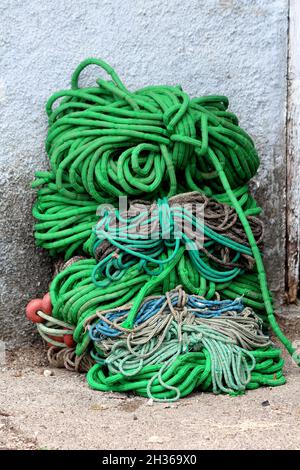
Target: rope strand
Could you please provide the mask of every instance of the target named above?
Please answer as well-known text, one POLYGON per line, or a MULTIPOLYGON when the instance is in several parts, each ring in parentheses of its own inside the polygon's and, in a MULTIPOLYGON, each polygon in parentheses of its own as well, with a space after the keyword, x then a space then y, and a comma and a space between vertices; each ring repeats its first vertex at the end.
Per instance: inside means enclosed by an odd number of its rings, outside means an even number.
POLYGON ((38 189, 33 214, 36 219, 35 236, 37 245, 48 250, 51 256, 62 255, 67 262, 55 276, 50 286, 51 310, 48 297, 31 301, 26 310, 27 317, 36 322, 39 333, 49 346, 48 357, 51 364, 79 371, 88 371, 87 379, 91 387, 100 390, 132 391, 159 400, 175 400, 197 389, 236 395, 263 385, 276 386, 285 382, 282 372, 283 362, 280 351, 273 346, 266 331, 269 326, 300 365, 300 358, 277 324, 262 259, 263 225, 257 217, 261 210, 249 193, 248 184, 259 166, 259 159, 251 137, 239 126, 237 117, 228 110, 229 100, 223 96, 189 97, 180 86, 150 86, 134 91, 129 91, 111 66, 102 60, 92 58, 81 62, 72 75, 71 88, 53 93, 46 106, 49 124, 46 146, 50 164, 50 171, 38 172, 32 186, 38 189), (80 87, 81 72, 90 65, 99 66, 110 79, 96 78, 94 86, 80 87), (116 210, 120 196, 129 197, 128 209, 116 210))

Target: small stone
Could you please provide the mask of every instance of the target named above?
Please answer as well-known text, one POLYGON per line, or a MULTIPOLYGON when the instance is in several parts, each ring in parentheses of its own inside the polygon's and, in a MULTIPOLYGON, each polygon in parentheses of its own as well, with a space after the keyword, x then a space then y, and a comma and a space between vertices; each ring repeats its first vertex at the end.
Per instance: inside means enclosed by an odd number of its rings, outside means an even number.
POLYGON ((54 375, 54 372, 52 370, 46 369, 43 371, 43 375, 46 377, 49 377, 54 375))
POLYGON ((137 416, 135 414, 133 417, 133 420, 138 420, 137 416))
POLYGON ((264 400, 266 401, 261 402, 261 404, 263 407, 270 406, 270 404, 269 400, 264 400))
POLYGON ((95 411, 102 411, 108 409, 108 406, 103 404, 95 403, 91 405, 90 410, 95 411))
POLYGON ((147 402, 148 407, 149 406, 153 406, 154 401, 151 397, 147 402))

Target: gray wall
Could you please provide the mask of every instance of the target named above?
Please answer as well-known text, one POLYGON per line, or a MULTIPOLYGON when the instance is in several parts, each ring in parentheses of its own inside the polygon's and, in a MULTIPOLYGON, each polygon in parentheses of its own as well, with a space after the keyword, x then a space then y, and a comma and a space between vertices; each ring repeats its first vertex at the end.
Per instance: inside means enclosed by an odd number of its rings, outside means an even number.
MULTIPOLYGON (((45 292, 50 279, 51 265, 47 256, 33 246, 31 209, 35 193, 29 189, 35 170, 48 167, 44 147, 47 123, 44 106, 47 99, 55 90, 69 86, 71 72, 80 61, 89 56, 101 57, 113 65, 130 88, 162 83, 179 84, 191 95, 210 93, 225 94, 230 98, 231 108, 240 118, 240 123, 254 138, 262 159, 261 168, 257 179, 258 195, 265 208, 265 213, 269 223, 266 243, 273 288, 279 290, 283 287, 284 238, 285 122, 287 35, 287 0, 124 0, 2 0, 0 8, 0 112, 1 216, 1 264, 3 271, 1 282, 1 336, 19 343, 33 339, 32 328, 24 318, 24 307, 28 300, 45 292)), ((90 79, 94 69, 89 69, 90 79)))

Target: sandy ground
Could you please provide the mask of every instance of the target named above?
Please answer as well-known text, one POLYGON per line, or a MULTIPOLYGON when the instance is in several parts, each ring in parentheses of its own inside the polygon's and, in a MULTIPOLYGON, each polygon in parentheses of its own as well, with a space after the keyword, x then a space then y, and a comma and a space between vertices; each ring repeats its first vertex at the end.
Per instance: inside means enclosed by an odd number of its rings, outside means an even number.
POLYGON ((0 449, 197 449, 300 449, 300 370, 288 359, 286 366, 287 385, 274 388, 262 388, 239 397, 217 396, 206 393, 197 393, 174 404, 155 403, 143 398, 110 393, 102 393, 90 390, 83 375, 57 369, 53 370, 54 375, 48 377, 44 375, 44 370, 49 369, 43 350, 33 347, 7 353, 6 364, 1 366, 0 395, 0 449))

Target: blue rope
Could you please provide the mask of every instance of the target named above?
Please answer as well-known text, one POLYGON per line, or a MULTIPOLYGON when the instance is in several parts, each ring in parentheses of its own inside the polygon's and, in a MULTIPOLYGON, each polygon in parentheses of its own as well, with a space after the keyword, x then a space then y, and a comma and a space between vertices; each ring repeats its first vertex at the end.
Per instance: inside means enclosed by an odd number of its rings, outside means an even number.
MULTIPOLYGON (((217 300, 215 301, 202 299, 194 295, 187 295, 186 307, 190 308, 192 313, 197 317, 206 318, 217 317, 229 311, 241 312, 244 308, 243 303, 241 298, 233 300, 217 300)), ((158 312, 166 301, 166 296, 161 296, 161 297, 149 300, 144 303, 139 310, 136 317, 134 326, 139 326, 158 312)), ((89 332, 90 338, 94 341, 100 341, 107 337, 118 337, 123 333, 118 329, 114 328, 101 319, 90 327, 89 332)), ((111 322, 114 322, 122 317, 126 319, 131 308, 105 313, 105 318, 111 322)), ((172 305, 178 305, 178 295, 171 297, 171 300, 172 305)))

